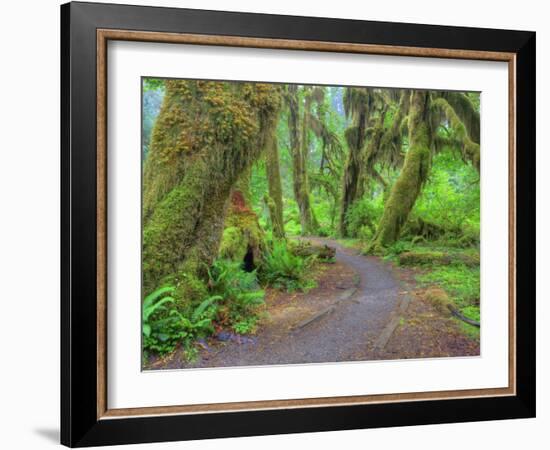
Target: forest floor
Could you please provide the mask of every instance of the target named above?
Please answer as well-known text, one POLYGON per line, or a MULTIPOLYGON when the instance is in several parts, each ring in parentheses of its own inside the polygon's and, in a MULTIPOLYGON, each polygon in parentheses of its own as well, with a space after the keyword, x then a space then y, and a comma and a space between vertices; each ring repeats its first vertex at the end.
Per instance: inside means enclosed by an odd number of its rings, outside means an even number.
POLYGON ((479 355, 479 341, 467 335, 463 327, 456 319, 442 315, 423 295, 423 290, 415 281, 416 269, 399 267, 378 257, 361 255, 356 249, 344 247, 336 241, 323 238, 310 238, 316 244, 327 244, 336 249, 335 263, 319 263, 311 275, 318 285, 307 292, 286 293, 273 289, 267 289, 265 309, 255 335, 243 336, 224 331, 209 339, 199 342, 200 351, 195 361, 189 362, 181 350, 155 361, 148 369, 169 369, 211 367, 251 366, 283 364, 463 356, 479 355))

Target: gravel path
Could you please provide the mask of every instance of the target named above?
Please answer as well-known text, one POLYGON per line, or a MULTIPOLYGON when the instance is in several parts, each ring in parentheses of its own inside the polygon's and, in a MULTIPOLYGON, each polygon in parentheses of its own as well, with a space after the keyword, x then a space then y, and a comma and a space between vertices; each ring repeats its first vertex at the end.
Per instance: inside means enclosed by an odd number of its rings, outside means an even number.
POLYGON ((339 298, 335 298, 331 306, 288 329, 279 330, 260 329, 257 336, 230 341, 215 349, 211 347, 193 363, 183 363, 178 357, 164 368, 205 367, 228 367, 235 366, 350 361, 377 359, 372 349, 372 345, 390 319, 390 314, 398 306, 400 298, 400 283, 395 280, 391 269, 377 258, 357 254, 356 250, 343 248, 339 243, 328 239, 316 238, 310 240, 320 243, 326 244, 336 248, 336 261, 353 269, 359 277, 359 283, 350 290, 343 291, 339 298))

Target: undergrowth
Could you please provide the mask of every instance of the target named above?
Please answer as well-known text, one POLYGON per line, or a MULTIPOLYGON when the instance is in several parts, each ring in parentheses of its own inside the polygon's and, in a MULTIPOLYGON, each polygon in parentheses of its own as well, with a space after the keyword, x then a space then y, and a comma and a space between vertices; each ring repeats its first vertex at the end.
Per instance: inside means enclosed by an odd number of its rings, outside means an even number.
POLYGON ((264 259, 260 274, 261 280, 267 284, 279 289, 283 289, 288 292, 292 292, 298 290, 306 291, 316 286, 315 281, 307 277, 308 272, 315 260, 314 256, 305 258, 300 256, 294 255, 290 250, 286 241, 282 240, 274 240, 270 249, 264 254, 264 259))
POLYGON ((180 345, 188 359, 196 358, 197 351, 194 345, 197 339, 210 337, 221 329, 229 329, 238 334, 250 334, 255 332, 260 318, 261 308, 264 303, 265 291, 261 288, 260 283, 290 292, 297 290, 306 291, 317 284, 306 276, 315 259, 314 257, 304 258, 293 254, 284 240, 274 240, 266 251, 259 272, 243 270, 242 263, 224 259, 217 259, 208 269, 207 296, 200 301, 189 304, 176 298, 177 288, 171 285, 162 286, 146 296, 143 302, 142 329, 144 358, 151 353, 162 355, 172 352, 180 345))
MULTIPOLYGON (((422 287, 437 286, 443 289, 449 296, 455 306, 464 316, 476 321, 480 322, 480 265, 467 265, 462 262, 479 258, 479 250, 472 247, 461 249, 451 246, 445 246, 438 242, 426 242, 421 245, 417 245, 405 240, 399 240, 387 249, 384 258, 398 263, 402 254, 410 256, 409 261, 414 261, 414 255, 424 256, 408 266, 418 267, 422 272, 415 277, 422 287), (433 254, 433 259, 428 258, 433 254)), ((479 338, 479 329, 460 321, 460 328, 469 336, 479 338)))
POLYGON ((208 271, 208 296, 200 301, 184 307, 176 307, 186 302, 176 302, 175 296, 176 288, 170 285, 161 287, 144 298, 142 312, 142 329, 144 356, 147 357, 151 352, 160 355, 168 354, 181 345, 188 359, 193 359, 197 353, 194 344, 197 339, 212 336, 219 328, 229 328, 240 335, 254 332, 259 316, 259 309, 264 303, 265 292, 259 286, 256 272, 245 272, 239 263, 221 259, 215 261, 208 271))

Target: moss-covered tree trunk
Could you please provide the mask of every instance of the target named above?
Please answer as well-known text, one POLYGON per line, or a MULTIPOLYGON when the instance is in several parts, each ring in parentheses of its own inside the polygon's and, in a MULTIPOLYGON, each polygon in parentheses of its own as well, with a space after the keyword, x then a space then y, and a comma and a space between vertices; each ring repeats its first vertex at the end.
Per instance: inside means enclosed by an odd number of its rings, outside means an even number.
POLYGON ((347 111, 354 119, 352 124, 346 131, 345 135, 349 151, 344 170, 339 225, 339 232, 342 237, 347 237, 348 233, 347 226, 347 213, 352 204, 363 195, 363 183, 364 161, 363 156, 365 141, 365 133, 368 117, 368 113, 369 93, 367 89, 361 88, 348 88, 347 97, 347 111))
POLYGON ((268 185, 268 194, 266 201, 269 210, 269 214, 272 226, 273 235, 278 238, 284 238, 283 205, 279 155, 278 143, 274 129, 271 137, 267 139, 266 146, 266 170, 268 185))
POLYGON ((307 235, 314 234, 317 228, 317 222, 311 207, 307 168, 307 160, 309 140, 308 139, 309 128, 308 121, 308 111, 311 102, 307 99, 301 121, 297 85, 290 85, 288 89, 289 115, 288 121, 290 137, 290 142, 293 165, 293 188, 296 201, 298 205, 302 231, 302 235, 307 235))
POLYGON ((409 121, 409 148, 406 155, 402 171, 391 190, 381 219, 370 247, 371 251, 378 252, 395 242, 399 237, 401 231, 406 222, 424 183, 428 176, 431 165, 432 132, 430 128, 429 111, 429 94, 425 91, 413 91, 410 98, 409 121))
POLYGON ((144 295, 165 282, 176 283, 179 302, 187 302, 202 298, 205 293, 206 270, 218 253, 231 193, 235 183, 261 153, 266 125, 278 109, 280 101, 279 88, 271 85, 247 83, 231 83, 178 80, 168 80, 166 84, 165 98, 153 132, 150 151, 144 166, 143 199, 143 238, 142 259, 144 295))
POLYGON ((224 229, 219 254, 222 258, 226 258, 243 264, 244 269, 250 271, 258 267, 261 262, 263 249, 264 235, 259 223, 258 218, 252 207, 250 188, 250 181, 251 169, 246 169, 241 176, 231 191, 228 209, 225 219, 224 229))

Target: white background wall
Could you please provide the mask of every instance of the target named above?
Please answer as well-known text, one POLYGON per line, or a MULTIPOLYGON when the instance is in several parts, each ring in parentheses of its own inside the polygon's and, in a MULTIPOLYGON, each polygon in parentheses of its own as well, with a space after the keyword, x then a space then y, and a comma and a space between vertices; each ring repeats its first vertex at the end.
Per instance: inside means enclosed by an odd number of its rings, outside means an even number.
MULTIPOLYGON (((1 15, 0 128, 0 281, 0 447, 38 449, 56 445, 58 438, 59 406, 59 72, 59 0, 28 0, 4 2, 1 15)), ((531 449, 547 448, 550 422, 549 355, 550 328, 546 324, 550 311, 547 290, 544 285, 550 266, 546 257, 549 248, 549 215, 545 196, 550 192, 550 178, 541 169, 550 165, 549 140, 545 134, 550 116, 541 106, 550 102, 548 83, 542 82, 549 79, 550 32, 545 2, 535 0, 488 2, 465 0, 458 2, 391 0, 384 2, 361 2, 350 0, 302 2, 287 0, 260 2, 249 0, 231 0, 145 1, 133 0, 128 3, 198 8, 375 20, 533 30, 537 32, 537 160, 538 212, 537 216, 538 340, 538 419, 310 434, 147 445, 138 448, 232 449, 327 448, 349 447, 446 449, 482 448, 515 449, 528 445, 531 449)))

